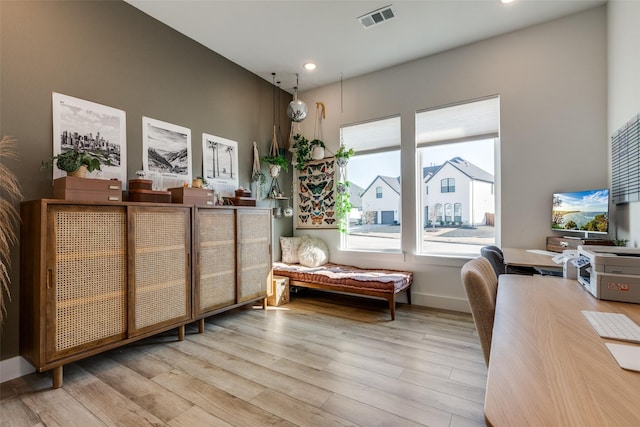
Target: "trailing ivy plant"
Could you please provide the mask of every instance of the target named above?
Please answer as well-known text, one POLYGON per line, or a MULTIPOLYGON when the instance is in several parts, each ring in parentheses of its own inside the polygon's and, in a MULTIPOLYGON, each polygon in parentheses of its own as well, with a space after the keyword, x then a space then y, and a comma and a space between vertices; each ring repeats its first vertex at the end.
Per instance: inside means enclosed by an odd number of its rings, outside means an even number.
POLYGON ((345 180, 338 183, 337 188, 336 204, 335 209, 337 221, 338 231, 342 233, 346 234, 348 230, 349 220, 349 215, 352 208, 352 204, 350 200, 350 182, 345 180))
POLYGON ((295 149, 296 161, 295 169, 302 170, 304 167, 305 163, 311 159, 311 149, 310 142, 303 136, 299 134, 295 134, 293 138, 294 142, 293 147, 295 149))

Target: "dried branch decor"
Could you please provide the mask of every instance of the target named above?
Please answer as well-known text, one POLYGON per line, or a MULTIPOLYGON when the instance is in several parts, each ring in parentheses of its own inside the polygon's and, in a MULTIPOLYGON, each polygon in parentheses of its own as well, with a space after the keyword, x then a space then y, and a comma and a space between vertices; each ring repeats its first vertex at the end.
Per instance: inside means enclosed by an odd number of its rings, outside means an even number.
POLYGON ((0 141, 0 187, 1 191, 0 206, 0 321, 0 325, 3 323, 6 312, 5 301, 5 292, 9 301, 11 299, 9 286, 10 282, 9 269, 11 257, 10 249, 12 245, 17 243, 17 236, 15 227, 19 222, 19 216, 14 206, 14 202, 22 199, 22 193, 17 179, 13 173, 2 163, 4 159, 17 159, 16 140, 10 137, 4 136, 0 141))

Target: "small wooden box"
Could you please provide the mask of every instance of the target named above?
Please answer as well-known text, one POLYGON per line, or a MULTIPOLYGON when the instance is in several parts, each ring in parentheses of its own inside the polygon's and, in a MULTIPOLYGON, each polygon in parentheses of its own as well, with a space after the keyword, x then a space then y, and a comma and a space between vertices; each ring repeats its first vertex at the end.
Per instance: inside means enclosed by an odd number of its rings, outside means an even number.
POLYGON ((140 179, 130 179, 128 182, 128 189, 131 190, 152 190, 152 186, 153 182, 152 180, 140 179))
POLYGON ((156 191, 150 190, 139 189, 135 190, 128 190, 128 197, 129 201, 136 202, 165 203, 171 203, 171 193, 168 191, 156 191))
POLYGON ((214 206, 215 202, 214 191, 209 189, 186 187, 177 187, 173 188, 169 188, 171 195, 171 203, 191 204, 199 206, 214 206))
POLYGON ((546 243, 546 250, 556 252, 562 252, 565 250, 575 250, 580 245, 590 245, 613 246, 614 244, 613 240, 599 239, 589 239, 565 237, 548 236, 546 243))
POLYGON ((289 282, 289 278, 280 276, 273 276, 272 283, 272 288, 267 298, 268 305, 273 306, 277 306, 285 304, 290 301, 289 282))
POLYGON ((71 176, 67 176, 53 180, 53 198, 59 199, 79 201, 96 201, 100 202, 109 201, 122 201, 122 182, 118 180, 109 180, 89 178, 83 178, 71 176))
POLYGON ((224 197, 225 201, 226 202, 231 205, 236 206, 251 206, 255 207, 256 205, 256 200, 255 198, 245 197, 224 197))

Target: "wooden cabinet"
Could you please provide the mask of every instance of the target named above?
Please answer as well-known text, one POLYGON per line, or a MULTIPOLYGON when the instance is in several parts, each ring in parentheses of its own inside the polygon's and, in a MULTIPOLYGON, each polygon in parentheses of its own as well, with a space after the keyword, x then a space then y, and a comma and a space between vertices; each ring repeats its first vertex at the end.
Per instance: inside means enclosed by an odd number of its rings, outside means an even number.
POLYGON ((191 270, 190 265, 191 243, 191 207, 182 205, 174 206, 160 205, 138 206, 126 203, 103 204, 97 203, 66 202, 61 200, 36 200, 21 205, 21 353, 40 372, 53 369, 54 388, 62 384, 62 365, 171 328, 179 327, 180 337, 184 337, 184 324, 191 320, 191 270))
MULTIPOLYGON (((214 207, 196 207, 194 211, 194 252, 196 260, 194 271, 194 316, 201 319, 216 313, 249 303, 265 299, 271 278, 271 210, 258 208, 214 207)), ((205 326, 201 321, 200 330, 205 326)))

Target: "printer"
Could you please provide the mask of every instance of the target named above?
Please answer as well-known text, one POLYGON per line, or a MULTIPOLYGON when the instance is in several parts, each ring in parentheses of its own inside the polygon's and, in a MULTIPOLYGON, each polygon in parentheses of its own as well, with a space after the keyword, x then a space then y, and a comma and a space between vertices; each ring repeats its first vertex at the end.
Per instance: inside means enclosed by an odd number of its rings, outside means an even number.
POLYGON ((611 246, 597 246, 585 245, 578 247, 578 257, 570 261, 577 269, 577 280, 585 289, 598 299, 635 303, 640 303, 640 248, 631 248, 611 246))

